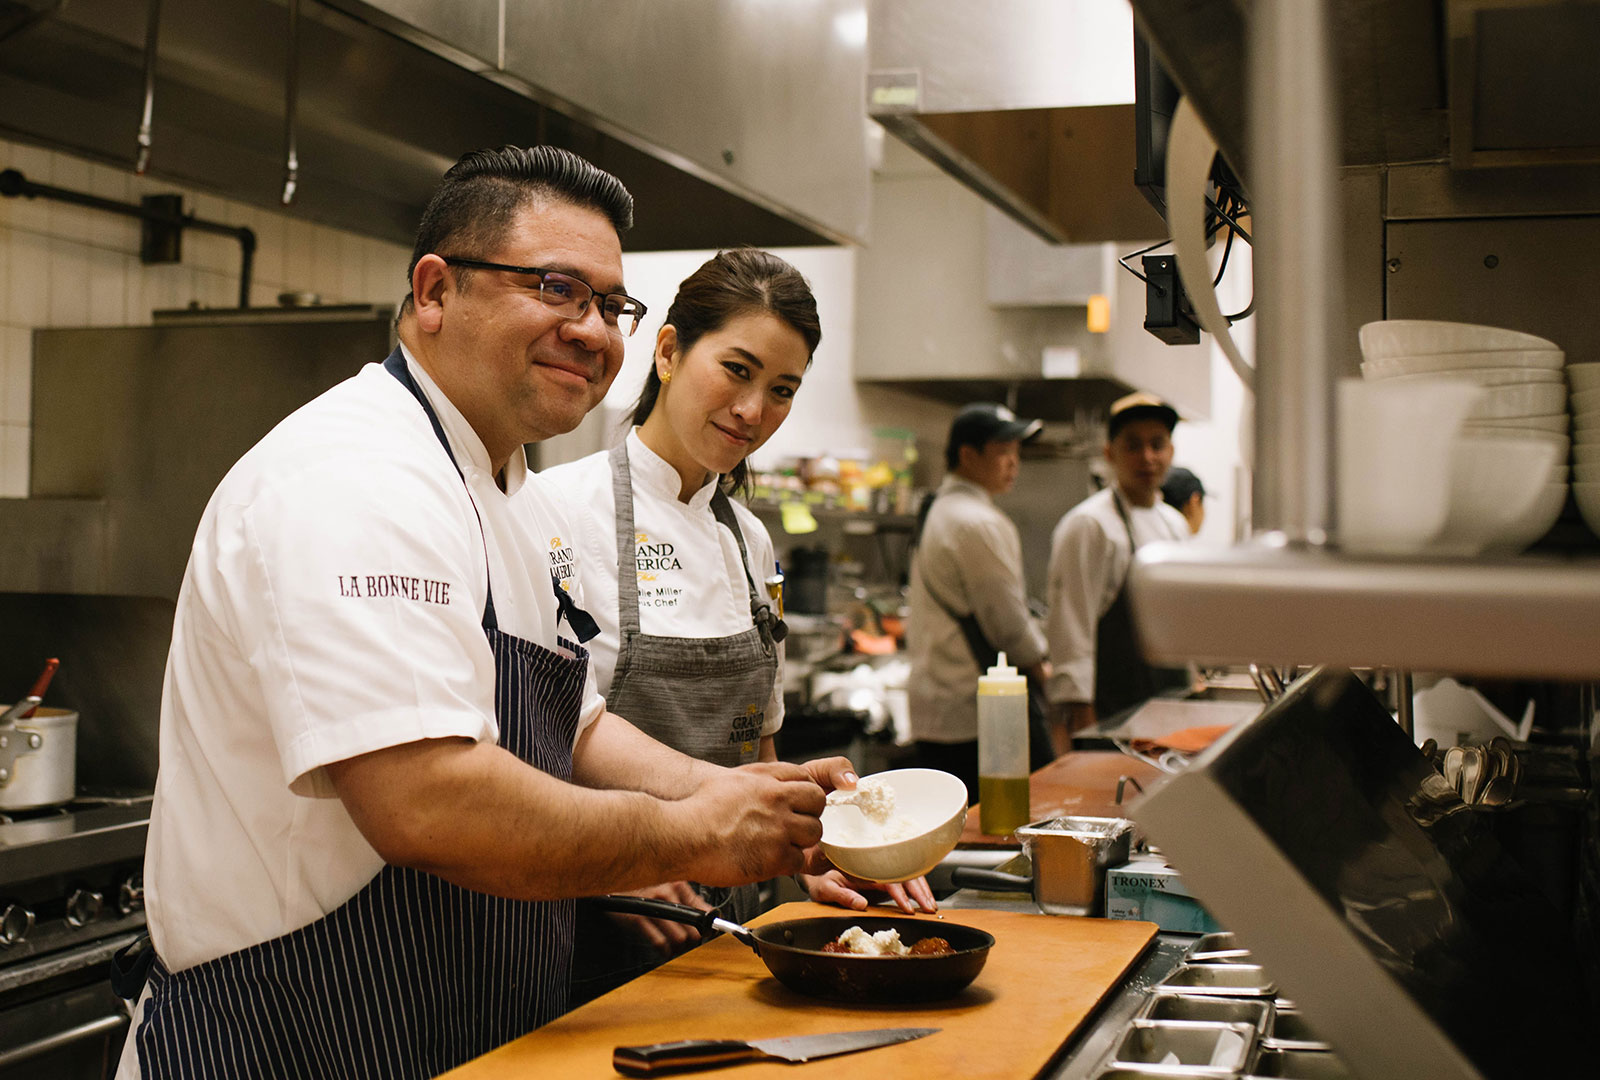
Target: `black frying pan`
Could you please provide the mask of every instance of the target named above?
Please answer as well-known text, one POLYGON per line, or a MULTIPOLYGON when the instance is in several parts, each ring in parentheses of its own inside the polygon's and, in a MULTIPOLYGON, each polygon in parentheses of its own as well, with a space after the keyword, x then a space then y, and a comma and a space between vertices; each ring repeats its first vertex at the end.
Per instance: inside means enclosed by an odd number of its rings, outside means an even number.
POLYGON ((715 913, 660 900, 624 896, 604 896, 590 901, 605 909, 696 925, 704 935, 716 929, 728 933, 750 947, 779 981, 794 991, 811 996, 851 1002, 896 1004, 934 1001, 952 997, 972 982, 983 967, 995 937, 982 930, 942 920, 855 915, 788 920, 751 928, 718 917, 715 913), (879 957, 821 952, 821 947, 854 925, 870 934, 891 928, 898 931, 902 942, 909 946, 926 937, 943 937, 954 951, 946 955, 879 957))

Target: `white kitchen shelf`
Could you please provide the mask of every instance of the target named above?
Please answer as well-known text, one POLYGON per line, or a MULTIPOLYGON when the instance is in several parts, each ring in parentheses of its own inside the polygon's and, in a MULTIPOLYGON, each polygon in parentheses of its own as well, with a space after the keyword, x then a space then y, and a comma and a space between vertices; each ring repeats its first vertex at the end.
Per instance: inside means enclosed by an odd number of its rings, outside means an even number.
POLYGON ((1130 580, 1134 610, 1145 654, 1155 662, 1318 664, 1580 680, 1600 679, 1600 558, 1560 559, 1527 556, 1494 560, 1407 559, 1344 555, 1330 550, 1249 542, 1228 549, 1155 543, 1140 549, 1130 580))

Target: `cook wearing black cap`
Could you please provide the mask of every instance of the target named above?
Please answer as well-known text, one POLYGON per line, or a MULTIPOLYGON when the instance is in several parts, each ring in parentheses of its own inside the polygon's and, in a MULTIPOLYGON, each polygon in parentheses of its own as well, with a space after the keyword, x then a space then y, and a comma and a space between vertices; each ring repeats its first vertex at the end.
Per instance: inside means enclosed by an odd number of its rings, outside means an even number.
POLYGON ((1136 393, 1120 399, 1111 406, 1104 454, 1113 471, 1114 483, 1071 509, 1054 529, 1048 583, 1050 608, 1048 631, 1052 674, 1049 685, 1058 750, 1070 742, 1070 731, 1119 714, 1167 688, 1184 685, 1186 672, 1151 668, 1138 649, 1126 585, 1134 551, 1152 541, 1184 541, 1191 535, 1184 517, 1161 499, 1161 485, 1173 461, 1171 434, 1179 419, 1176 410, 1153 395, 1136 393))
POLYGON ((1199 478, 1189 469, 1179 466, 1172 466, 1161 486, 1162 498, 1167 504, 1177 510, 1185 519, 1192 534, 1197 534, 1203 525, 1205 514, 1204 504, 1205 488, 1199 478))
POLYGON ((925 512, 911 569, 908 634, 910 722, 920 764, 954 773, 966 780, 971 800, 977 800, 977 680, 981 669, 992 665, 998 650, 1041 685, 1048 677, 1045 634, 1029 612, 1023 584, 1020 536, 1014 523, 992 501, 1013 486, 1020 466, 1020 444, 1038 435, 1042 422, 1017 418, 1009 409, 994 403, 977 403, 963 407, 952 422, 946 452, 948 473, 925 512))

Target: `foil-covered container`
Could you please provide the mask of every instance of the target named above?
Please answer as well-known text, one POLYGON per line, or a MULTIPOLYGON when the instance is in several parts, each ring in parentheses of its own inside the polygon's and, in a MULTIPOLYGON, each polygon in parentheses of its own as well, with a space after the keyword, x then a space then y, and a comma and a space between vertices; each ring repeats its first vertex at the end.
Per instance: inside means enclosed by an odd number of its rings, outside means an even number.
POLYGON ((1015 833, 1033 865, 1033 887, 1036 904, 1047 914, 1090 916, 1105 914, 1105 873, 1107 868, 1124 863, 1128 859, 1135 826, 1127 819, 1067 816, 1044 820, 1018 828, 1015 833))

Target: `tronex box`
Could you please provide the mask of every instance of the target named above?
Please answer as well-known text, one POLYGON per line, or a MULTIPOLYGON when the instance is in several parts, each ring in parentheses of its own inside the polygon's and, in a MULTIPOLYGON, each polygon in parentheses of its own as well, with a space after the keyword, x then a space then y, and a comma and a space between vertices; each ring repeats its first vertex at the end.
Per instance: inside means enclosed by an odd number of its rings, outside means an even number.
POLYGON ((1186 933, 1208 933, 1223 929, 1191 894, 1177 872, 1159 856, 1144 855, 1106 871, 1106 913, 1109 918, 1156 922, 1162 930, 1186 933))

